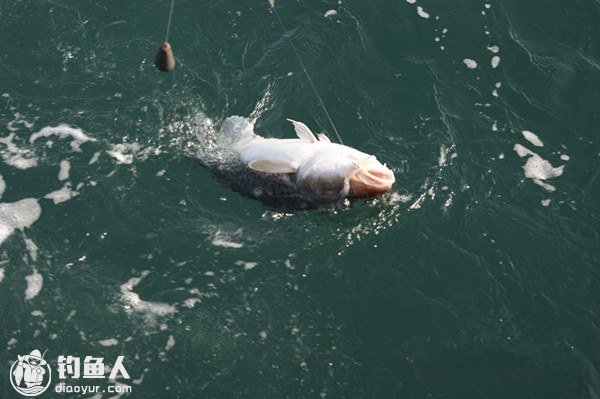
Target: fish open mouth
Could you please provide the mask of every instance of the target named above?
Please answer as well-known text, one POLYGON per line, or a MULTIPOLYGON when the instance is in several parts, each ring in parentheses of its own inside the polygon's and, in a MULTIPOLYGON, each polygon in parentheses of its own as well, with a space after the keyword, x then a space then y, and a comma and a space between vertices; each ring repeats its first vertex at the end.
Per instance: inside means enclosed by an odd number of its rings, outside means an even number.
POLYGON ((392 171, 374 159, 369 159, 366 165, 360 165, 359 169, 354 173, 349 182, 351 195, 356 198, 361 198, 377 196, 389 191, 395 182, 395 177, 392 171))

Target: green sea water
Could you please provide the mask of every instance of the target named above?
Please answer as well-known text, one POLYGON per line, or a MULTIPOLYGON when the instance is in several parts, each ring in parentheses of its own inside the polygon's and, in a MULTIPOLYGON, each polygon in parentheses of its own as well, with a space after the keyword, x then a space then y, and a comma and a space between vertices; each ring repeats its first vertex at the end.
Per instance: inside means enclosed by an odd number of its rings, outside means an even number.
POLYGON ((39 398, 111 398, 108 379, 59 378, 58 356, 102 357, 109 371, 119 355, 131 379, 118 376, 117 383, 132 386, 127 398, 600 398, 600 129, 600 1, 457 1, 405 0, 275 1, 285 32, 265 1, 176 1, 170 39, 179 64, 171 74, 159 73, 152 64, 165 33, 170 1, 58 0, 0 1, 0 241, 0 398, 17 398, 9 370, 18 357, 40 349, 52 370, 52 384, 39 398), (303 121, 315 131, 336 137, 297 60, 290 41, 303 60, 345 144, 377 156, 395 171, 397 183, 389 195, 333 209, 282 211, 231 191, 197 160, 208 152, 223 119, 234 114, 253 118, 259 135, 284 138, 295 135, 286 118, 303 121), (95 394, 56 393, 56 383, 102 386, 95 394))

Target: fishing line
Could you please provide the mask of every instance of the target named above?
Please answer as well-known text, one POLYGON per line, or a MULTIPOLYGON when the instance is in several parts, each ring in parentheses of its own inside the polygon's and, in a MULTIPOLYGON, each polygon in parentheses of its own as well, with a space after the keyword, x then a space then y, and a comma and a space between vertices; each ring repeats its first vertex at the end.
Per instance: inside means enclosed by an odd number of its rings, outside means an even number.
POLYGON ((169 16, 167 26, 165 38, 165 42, 168 42, 169 35, 170 31, 174 7, 175 0, 172 0, 171 3, 169 16))
POLYGON ((168 41, 171 25, 173 15, 174 7, 175 0, 171 0, 171 3, 166 32, 164 41, 158 51, 155 57, 155 66, 160 70, 164 72, 169 72, 173 70, 175 66, 176 62, 171 46, 168 41))
MULTIPOLYGON (((310 85, 316 97, 335 133, 340 143, 343 144, 343 142, 325 105, 315 86, 311 77, 302 59, 292 41, 288 36, 288 41, 305 74, 310 85)), ((276 17, 281 28, 285 38, 287 31, 283 22, 277 11, 274 6, 274 1, 269 0, 270 7, 276 17)))

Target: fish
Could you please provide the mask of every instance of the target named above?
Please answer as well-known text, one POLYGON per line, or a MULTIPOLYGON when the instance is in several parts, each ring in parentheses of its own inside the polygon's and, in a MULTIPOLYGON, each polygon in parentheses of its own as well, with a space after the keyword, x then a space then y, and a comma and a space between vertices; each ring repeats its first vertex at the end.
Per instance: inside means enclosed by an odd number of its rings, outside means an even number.
POLYGON ((246 178, 245 181, 255 185, 251 190, 255 197, 276 196, 299 199, 306 205, 330 204, 342 201, 377 197, 390 191, 395 183, 395 176, 392 170, 377 160, 375 156, 360 151, 351 147, 333 142, 324 134, 314 134, 304 123, 290 119, 298 138, 283 138, 262 137, 254 132, 254 125, 246 117, 232 116, 223 121, 217 143, 220 147, 229 151, 236 157, 243 170, 252 174, 265 184, 253 183, 246 178), (268 191, 262 188, 268 184, 268 191))

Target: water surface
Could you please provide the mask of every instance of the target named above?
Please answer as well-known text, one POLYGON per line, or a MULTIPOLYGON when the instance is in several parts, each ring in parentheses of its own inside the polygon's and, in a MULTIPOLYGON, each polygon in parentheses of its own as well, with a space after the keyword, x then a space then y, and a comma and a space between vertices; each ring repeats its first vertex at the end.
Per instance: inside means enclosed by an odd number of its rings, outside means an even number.
MULTIPOLYGON (((443 398, 598 397, 600 393, 599 174, 600 147, 598 137, 600 4, 596 1, 415 2, 397 1, 276 1, 285 33, 264 1, 176 1, 170 41, 179 62, 173 74, 159 73, 151 63, 164 35, 169 1, 2 1, 0 77, 0 241, 0 397, 14 397, 7 373, 18 354, 47 349, 51 364, 61 354, 104 356, 109 363, 122 353, 133 382, 132 398, 293 398, 443 398), (240 195, 218 181, 196 158, 208 150, 223 119, 234 114, 253 118, 262 136, 293 137, 288 117, 335 136, 296 58, 290 40, 303 60, 345 143, 377 156, 396 171, 397 185, 388 196, 338 209, 282 212, 240 195)), ((46 392, 41 397, 65 397, 69 395, 46 392)))

